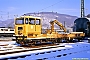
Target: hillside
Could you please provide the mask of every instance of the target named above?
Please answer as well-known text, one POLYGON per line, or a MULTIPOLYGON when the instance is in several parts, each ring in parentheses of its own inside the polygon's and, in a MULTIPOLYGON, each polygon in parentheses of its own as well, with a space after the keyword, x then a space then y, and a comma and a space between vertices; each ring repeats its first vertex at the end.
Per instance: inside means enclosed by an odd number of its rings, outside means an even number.
POLYGON ((0 21, 0 27, 14 27, 14 19, 7 19, 9 20, 0 21))
MULTIPOLYGON (((55 19, 56 19, 63 24, 65 20, 66 26, 66 27, 69 26, 69 27, 73 26, 74 21, 77 17, 76 16, 72 16, 64 14, 60 14, 55 12, 41 12, 39 13, 27 13, 24 15, 29 15, 38 16, 42 18, 42 22, 43 28, 47 28, 48 27, 49 28, 50 27, 50 23, 49 22, 55 19)), ((13 25, 14 21, 13 19, 12 19, 8 19, 10 20, 0 21, 0 27, 4 26, 2 27, 9 27, 7 26, 12 27, 15 25, 13 25)), ((56 27, 57 27, 57 26, 56 25, 56 27)))

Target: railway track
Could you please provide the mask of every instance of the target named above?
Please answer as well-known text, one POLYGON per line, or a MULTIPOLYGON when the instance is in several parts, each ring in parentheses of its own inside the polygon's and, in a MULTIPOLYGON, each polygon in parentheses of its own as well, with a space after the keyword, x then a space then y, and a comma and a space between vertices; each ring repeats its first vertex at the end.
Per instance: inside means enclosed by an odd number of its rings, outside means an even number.
MULTIPOLYGON (((21 47, 16 45, 8 44, 0 44, 0 59, 7 59, 15 56, 12 55, 14 54, 26 52, 30 52, 29 51, 32 53, 31 54, 36 52, 33 51, 38 51, 42 50, 54 48, 65 47, 65 46, 60 45, 56 45, 48 44, 48 46, 46 45, 33 46, 27 47, 21 47), (10 56, 9 57, 9 55, 10 55, 10 56)), ((20 55, 16 55, 18 56, 22 56, 22 54, 18 54, 20 55)), ((28 55, 27 53, 26 55, 28 55)), ((41 51, 41 52, 42 52, 43 51, 41 51)), ((29 53, 29 54, 30 54, 30 53, 29 53)))
POLYGON ((90 50, 89 45, 87 45, 87 42, 86 45, 82 45, 85 44, 86 43, 81 43, 80 44, 76 43, 69 43, 71 44, 70 46, 68 43, 63 43, 65 44, 54 45, 50 45, 46 46, 48 45, 44 46, 46 45, 38 46, 34 46, 27 48, 29 47, 18 47, 20 46, 5 44, 7 45, 4 44, 0 45, 0 59, 5 59, 3 60, 8 59, 22 58, 23 58, 27 56, 30 56, 30 60, 31 58, 31 57, 35 55, 35 57, 33 58, 40 59, 36 57, 39 56, 37 57, 41 57, 38 55, 43 55, 41 58, 45 59, 44 58, 43 56, 46 54, 50 55, 50 56, 46 56, 49 57, 46 59, 49 59, 50 58, 51 54, 54 54, 55 52, 59 52, 56 54, 55 53, 55 57, 60 57, 69 55, 76 54, 77 52, 77 54, 81 52, 88 51, 90 50), (83 49, 81 48, 87 48, 89 49, 78 50, 81 49, 83 49), (75 45, 73 46, 75 47, 74 49, 71 45, 75 45))
POLYGON ((46 49, 55 48, 62 47, 66 47, 58 44, 52 44, 42 45, 34 46, 36 45, 32 46, 19 46, 11 44, 0 44, 0 55, 10 54, 13 53, 17 53, 29 51, 41 50, 46 49))
MULTIPOLYGON (((72 47, 71 46, 67 46, 67 44, 77 44, 75 43, 65 43, 51 44, 42 44, 30 46, 22 46, 24 47, 20 46, 19 46, 14 43, 12 44, 11 42, 13 41, 3 40, 5 41, 1 40, 0 43, 0 59, 8 59, 18 57, 22 56, 21 57, 33 54, 37 55, 38 53, 42 54, 46 53, 44 52, 50 53, 50 52, 52 49, 54 53, 56 50, 61 51, 62 50, 66 50, 66 47, 68 47, 68 49, 72 49, 72 47), (3 43, 2 44, 2 42, 3 42, 3 43), (11 43, 11 44, 10 45, 10 43, 11 43)), ((79 46, 78 44, 77 46, 79 46)))

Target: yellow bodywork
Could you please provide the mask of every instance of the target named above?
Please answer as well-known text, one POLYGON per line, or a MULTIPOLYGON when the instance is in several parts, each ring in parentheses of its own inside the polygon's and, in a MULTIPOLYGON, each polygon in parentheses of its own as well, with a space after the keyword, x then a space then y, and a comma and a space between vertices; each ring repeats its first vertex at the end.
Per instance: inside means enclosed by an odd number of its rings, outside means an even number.
POLYGON ((30 16, 22 16, 20 17, 15 19, 16 22, 18 20, 24 18, 24 23, 22 24, 16 24, 15 22, 15 35, 22 35, 27 36, 27 38, 36 36, 41 34, 41 23, 41 18, 30 16), (29 24, 29 19, 27 25, 25 22, 25 19, 28 19, 30 18, 34 20, 34 24, 29 24), (40 24, 38 24, 35 23, 37 19, 40 20, 40 23, 39 21, 40 24), (21 34, 19 34, 20 31, 21 34), (19 29, 20 28, 22 29, 19 29))
POLYGON ((66 28, 61 24, 63 23, 61 23, 57 20, 52 21, 50 22, 51 26, 51 32, 54 32, 54 23, 56 23, 60 28, 61 29, 65 31, 63 32, 66 32, 66 28))
MULTIPOLYGON (((85 36, 85 34, 81 32, 82 33, 73 32, 75 33, 68 33, 67 35, 66 30, 66 28, 59 22, 57 21, 59 20, 55 20, 50 22, 51 26, 51 29, 47 29, 47 32, 43 34, 42 32, 41 34, 42 30, 41 18, 37 17, 29 16, 22 16, 18 18, 15 18, 15 35, 17 36, 26 36, 26 40, 25 38, 26 41, 29 37, 30 38, 34 39, 32 38, 41 39, 48 39, 46 38, 52 39, 50 38, 54 39, 52 38, 56 39, 61 38, 63 39, 64 38, 70 39, 68 38, 73 38, 85 36), (59 33, 54 31, 54 23, 56 23, 59 27, 60 25, 60 29, 63 29, 65 33, 61 34, 59 34, 59 33)), ((20 37, 18 38, 21 39, 20 37)))

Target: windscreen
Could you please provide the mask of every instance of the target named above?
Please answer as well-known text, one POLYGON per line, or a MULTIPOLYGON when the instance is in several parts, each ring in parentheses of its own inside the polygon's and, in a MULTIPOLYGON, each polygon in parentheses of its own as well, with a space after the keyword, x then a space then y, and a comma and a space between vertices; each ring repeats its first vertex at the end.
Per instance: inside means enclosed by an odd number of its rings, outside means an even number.
POLYGON ((39 25, 40 25, 40 19, 36 19, 35 21, 35 18, 29 18, 29 21, 28 18, 25 19, 25 24, 29 24, 36 25, 34 24, 39 25))
POLYGON ((29 24, 31 24, 35 25, 35 19, 33 18, 29 18, 29 24))
POLYGON ((15 22, 15 24, 24 24, 24 18, 17 18, 15 22))
POLYGON ((40 25, 40 19, 36 19, 36 25, 40 25))

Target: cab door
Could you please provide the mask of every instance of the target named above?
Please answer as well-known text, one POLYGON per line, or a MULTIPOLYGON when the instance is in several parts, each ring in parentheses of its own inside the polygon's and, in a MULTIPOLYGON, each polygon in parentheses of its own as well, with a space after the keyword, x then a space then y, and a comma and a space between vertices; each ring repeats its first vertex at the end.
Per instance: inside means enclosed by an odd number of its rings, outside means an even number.
POLYGON ((40 19, 36 19, 35 22, 35 30, 37 34, 41 34, 41 20, 40 19))
POLYGON ((24 35, 24 18, 16 18, 15 23, 15 35, 24 35))
POLYGON ((29 18, 29 22, 28 31, 30 34, 35 34, 35 18, 29 18))

